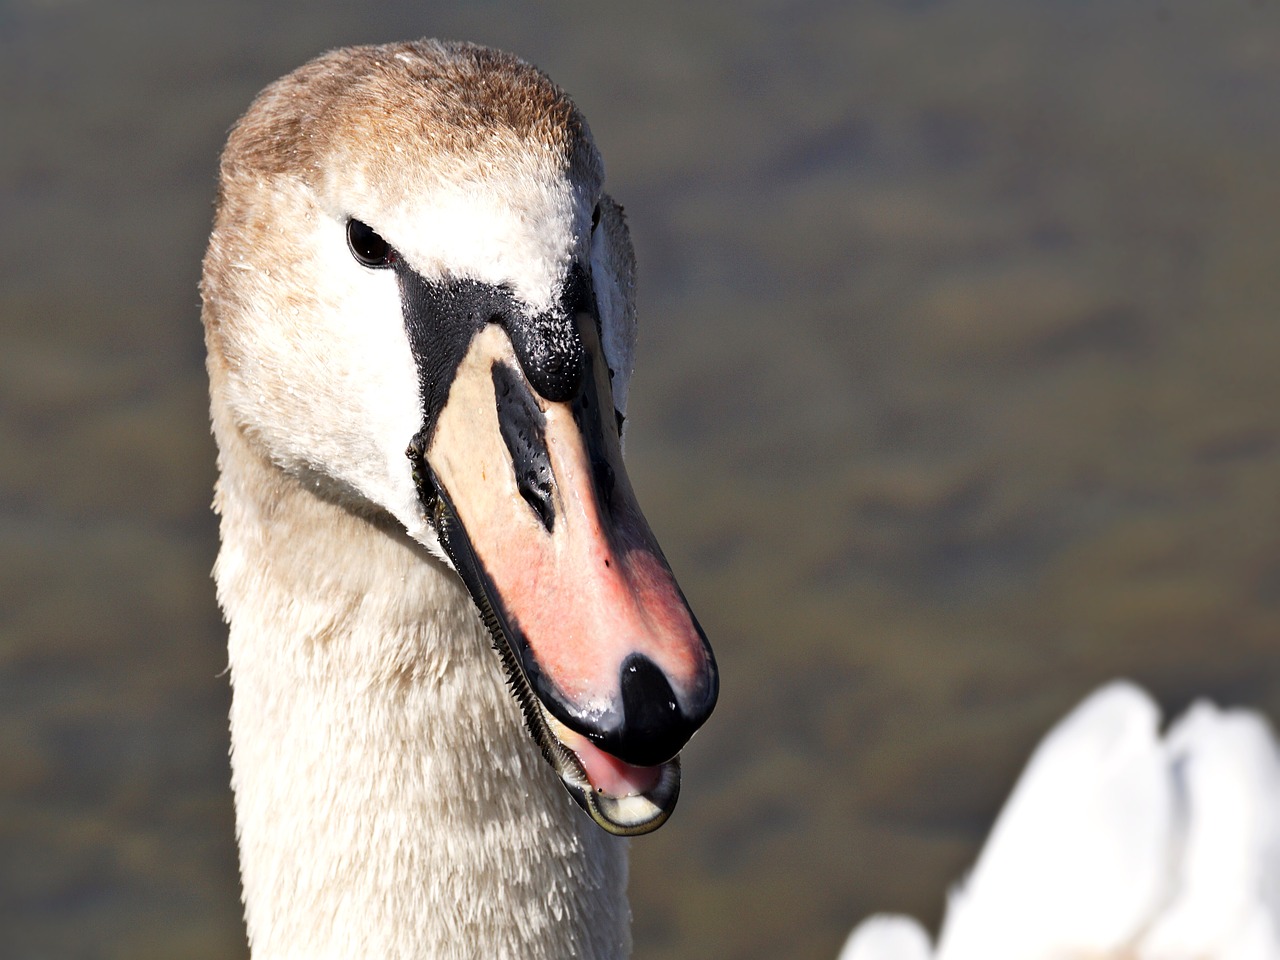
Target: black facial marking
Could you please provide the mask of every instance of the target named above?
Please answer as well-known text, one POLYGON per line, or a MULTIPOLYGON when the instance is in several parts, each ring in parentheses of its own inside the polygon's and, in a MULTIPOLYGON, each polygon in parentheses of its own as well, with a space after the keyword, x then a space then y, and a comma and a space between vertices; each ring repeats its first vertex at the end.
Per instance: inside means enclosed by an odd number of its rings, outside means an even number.
POLYGON ((501 318, 513 305, 513 297, 501 288, 468 279, 428 282, 402 260, 394 264, 400 288, 403 316, 412 352, 417 366, 422 395, 424 420, 421 436, 423 449, 427 448, 457 370, 475 334, 491 320, 501 318))
POLYGON ((529 391, 523 377, 505 363, 494 363, 492 370, 500 432, 512 459, 517 489, 539 518, 548 534, 553 530, 555 518, 553 495, 555 485, 545 438, 545 416, 529 391))
POLYGON ((475 334, 490 322, 500 324, 511 339, 521 368, 531 387, 548 402, 569 402, 581 392, 587 365, 586 351, 576 325, 579 312, 596 312, 590 281, 581 267, 575 267, 565 282, 558 303, 550 310, 531 316, 507 286, 483 283, 469 278, 426 281, 399 257, 391 262, 399 282, 405 326, 418 370, 423 402, 423 428, 413 442, 423 450, 427 449, 456 372, 475 334))
POLYGON ((582 388, 587 359, 585 348, 577 328, 577 314, 586 311, 594 312, 594 299, 589 280, 582 268, 576 267, 567 279, 557 308, 531 317, 521 315, 521 322, 506 324, 522 368, 531 385, 544 398, 553 402, 566 402, 578 395, 582 388))

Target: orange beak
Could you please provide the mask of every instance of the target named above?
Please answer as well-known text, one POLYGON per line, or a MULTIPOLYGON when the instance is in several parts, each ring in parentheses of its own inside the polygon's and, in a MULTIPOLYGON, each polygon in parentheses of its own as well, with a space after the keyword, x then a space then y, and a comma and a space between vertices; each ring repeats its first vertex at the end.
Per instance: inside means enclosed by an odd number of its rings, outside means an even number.
POLYGON ((655 830, 669 815, 679 791, 678 752, 711 712, 719 690, 714 656, 638 506, 622 462, 617 421, 593 312, 581 311, 571 317, 583 349, 580 382, 559 399, 549 400, 532 386, 512 336, 501 322, 484 323, 465 345, 429 438, 410 451, 441 541, 485 618, 534 736, 576 800, 609 832, 629 835, 655 830))

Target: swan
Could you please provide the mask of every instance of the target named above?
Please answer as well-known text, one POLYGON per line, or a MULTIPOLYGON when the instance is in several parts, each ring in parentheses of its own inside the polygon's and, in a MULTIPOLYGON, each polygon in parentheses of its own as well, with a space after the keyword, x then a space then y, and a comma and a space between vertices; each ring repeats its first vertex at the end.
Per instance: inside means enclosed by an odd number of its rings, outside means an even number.
POLYGON ((1264 716, 1245 710, 1225 710, 1199 700, 1161 736, 1159 709, 1145 690, 1117 680, 1096 691, 1051 730, 1032 755, 967 879, 951 893, 936 947, 916 920, 898 916, 873 916, 853 930, 839 960, 1276 960, 1280 960, 1280 746, 1264 716))
POLYGON ((248 943, 254 958, 622 957, 630 951, 626 837, 659 827, 677 801, 680 750, 711 712, 719 690, 715 659, 638 507, 622 464, 620 439, 635 344, 634 259, 622 208, 603 191, 603 166, 585 121, 569 97, 536 69, 512 56, 469 44, 424 41, 342 49, 321 56, 263 90, 231 132, 221 160, 216 212, 201 279, 221 543, 213 575, 228 631, 232 781, 248 943))

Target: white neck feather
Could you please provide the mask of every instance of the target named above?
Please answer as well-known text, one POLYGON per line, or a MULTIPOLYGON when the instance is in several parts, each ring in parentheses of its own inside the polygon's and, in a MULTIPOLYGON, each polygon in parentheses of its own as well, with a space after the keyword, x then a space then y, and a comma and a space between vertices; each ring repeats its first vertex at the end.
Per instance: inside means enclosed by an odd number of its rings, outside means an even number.
POLYGON ((356 515, 323 499, 258 457, 215 409, 215 427, 222 451, 217 506, 222 515, 222 548, 214 575, 230 628, 232 766, 247 924, 254 960, 341 958, 614 958, 630 953, 626 842, 607 835, 577 810, 528 736, 472 603, 453 574, 389 522, 356 515))

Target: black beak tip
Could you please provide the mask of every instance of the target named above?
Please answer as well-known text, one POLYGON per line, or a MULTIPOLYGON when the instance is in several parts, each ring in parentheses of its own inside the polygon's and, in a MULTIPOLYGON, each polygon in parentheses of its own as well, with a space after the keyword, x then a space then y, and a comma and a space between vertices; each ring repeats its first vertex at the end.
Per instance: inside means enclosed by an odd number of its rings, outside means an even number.
POLYGON ((676 755, 709 715, 715 703, 718 686, 713 671, 704 694, 690 714, 684 711, 665 674, 652 660, 640 654, 633 654, 623 662, 620 672, 620 688, 624 719, 619 727, 605 734, 598 742, 601 747, 626 762, 639 766, 652 766, 666 762, 676 755))

